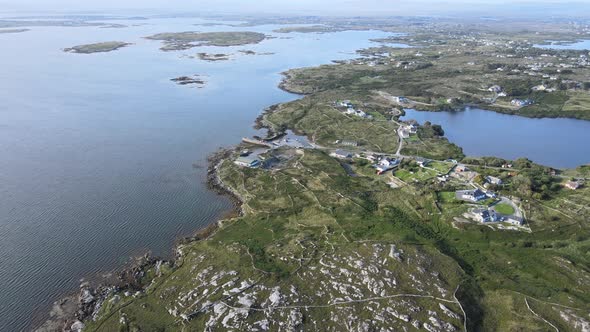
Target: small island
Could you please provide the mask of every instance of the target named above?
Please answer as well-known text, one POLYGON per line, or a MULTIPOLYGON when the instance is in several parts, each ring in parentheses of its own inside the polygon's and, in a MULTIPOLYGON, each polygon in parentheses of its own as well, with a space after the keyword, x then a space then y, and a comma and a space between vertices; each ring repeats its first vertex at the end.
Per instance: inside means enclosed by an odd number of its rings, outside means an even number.
POLYGON ((83 54, 101 53, 114 51, 127 46, 131 45, 130 43, 115 41, 105 42, 90 44, 80 45, 69 48, 64 49, 64 52, 83 54))
POLYGON ((164 45, 160 50, 167 51, 185 50, 200 46, 217 46, 221 47, 245 45, 250 44, 256 44, 261 42, 267 38, 265 34, 255 32, 239 31, 237 32, 188 32, 166 33, 162 33, 146 37, 146 39, 163 41, 164 45))
POLYGON ((198 53, 197 56, 200 60, 212 62, 219 61, 225 61, 230 60, 230 54, 216 53, 218 54, 204 53, 198 53))
POLYGON ((192 76, 182 76, 175 78, 174 78, 170 80, 180 85, 194 85, 198 87, 198 88, 202 88, 204 86, 205 82, 205 81, 201 79, 199 75, 194 75, 192 76))
POLYGON ((276 53, 270 52, 259 53, 252 50, 239 50, 238 52, 242 53, 244 55, 273 55, 276 53))

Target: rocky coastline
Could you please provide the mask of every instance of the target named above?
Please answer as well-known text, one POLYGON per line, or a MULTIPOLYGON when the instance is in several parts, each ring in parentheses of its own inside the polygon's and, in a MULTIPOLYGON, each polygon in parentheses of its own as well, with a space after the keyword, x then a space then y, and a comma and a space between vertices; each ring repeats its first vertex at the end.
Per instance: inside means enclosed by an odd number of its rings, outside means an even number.
POLYGON ((177 249, 180 245, 195 241, 207 239, 218 230, 223 220, 242 215, 242 198, 222 182, 218 173, 219 166, 234 153, 235 149, 228 149, 219 150, 208 157, 207 180, 207 188, 220 195, 228 197, 233 204, 233 208, 227 212, 224 218, 197 231, 195 235, 179 239, 174 247, 173 259, 165 260, 146 254, 133 260, 133 262, 115 274, 115 277, 95 285, 89 282, 81 283, 77 292, 68 295, 55 302, 49 314, 49 318, 39 326, 32 328, 36 332, 81 332, 85 326, 84 322, 94 319, 108 297, 114 293, 124 291, 130 294, 140 295, 146 286, 142 280, 147 270, 166 264, 173 267, 177 264, 180 254, 177 249))
MULTIPOLYGON (((167 264, 173 267, 177 264, 181 255, 178 250, 180 245, 196 241, 200 241, 208 238, 216 232, 225 220, 241 216, 243 212, 242 207, 243 200, 239 194, 223 183, 218 172, 221 165, 240 149, 240 145, 230 148, 221 148, 209 156, 207 160, 208 164, 206 181, 208 189, 220 195, 226 196, 231 200, 233 208, 227 212, 225 217, 197 231, 195 235, 179 239, 174 247, 173 259, 165 260, 147 254, 134 260, 131 264, 122 269, 113 280, 105 281, 95 286, 88 282, 81 283, 78 292, 66 296, 55 302, 49 314, 49 318, 41 325, 32 330, 36 332, 81 332, 85 326, 84 322, 94 319, 109 296, 115 292, 123 291, 138 295, 149 285, 142 284, 142 279, 145 275, 146 271, 152 268, 167 264)), ((257 118, 254 125, 255 129, 267 129, 266 140, 272 140, 285 134, 284 130, 274 128, 264 121, 264 115, 279 110, 282 104, 276 104, 266 108, 257 118)), ((284 77, 279 86, 286 91, 295 93, 284 88, 289 77, 287 73, 283 73, 284 77)))
POLYGON ((67 296, 55 302, 47 320, 40 326, 34 329, 35 332, 53 332, 57 331, 70 332, 77 332, 82 330, 85 325, 83 322, 93 318, 100 309, 108 296, 114 292, 123 290, 134 293, 140 291, 143 286, 141 282, 148 267, 152 267, 157 264, 170 263, 156 258, 147 254, 143 256, 135 259, 131 265, 117 273, 114 279, 95 285, 90 282, 84 282, 80 284, 78 292, 67 296))

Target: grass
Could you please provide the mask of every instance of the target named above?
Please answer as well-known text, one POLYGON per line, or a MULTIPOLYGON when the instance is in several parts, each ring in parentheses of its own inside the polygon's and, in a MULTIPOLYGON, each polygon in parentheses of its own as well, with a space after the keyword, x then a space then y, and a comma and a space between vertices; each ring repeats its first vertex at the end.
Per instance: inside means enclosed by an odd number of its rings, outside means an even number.
POLYGON ((438 199, 442 202, 447 203, 452 202, 456 202, 456 196, 455 192, 439 192, 437 193, 438 199))
POLYGON ((440 173, 442 174, 446 174, 450 171, 453 166, 452 164, 443 162, 434 161, 429 164, 428 167, 436 170, 440 173))
MULTIPOLYGON (((272 125, 275 130, 281 130, 281 128, 288 128, 308 137, 323 146, 338 148, 334 141, 341 140, 348 140, 360 143, 358 149, 378 152, 395 153, 398 147, 397 126, 394 122, 363 119, 355 116, 346 115, 329 105, 329 97, 317 96, 309 97, 283 105, 280 109, 266 115, 264 121, 272 125)), ((369 113, 381 114, 373 111, 369 113)))
POLYGON ((396 170, 393 175, 405 182, 413 181, 425 181, 433 178, 437 176, 437 172, 426 168, 419 168, 416 172, 412 172, 404 169, 396 170))
POLYGON ((499 213, 505 215, 513 215, 515 212, 515 210, 511 205, 503 203, 501 203, 494 206, 494 210, 499 213))

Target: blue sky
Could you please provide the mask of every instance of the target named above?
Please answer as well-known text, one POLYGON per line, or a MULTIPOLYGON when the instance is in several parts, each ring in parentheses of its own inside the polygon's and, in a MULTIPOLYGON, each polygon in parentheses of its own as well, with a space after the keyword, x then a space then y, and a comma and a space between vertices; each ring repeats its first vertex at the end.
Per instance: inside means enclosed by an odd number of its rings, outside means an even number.
POLYGON ((7 10, 46 10, 59 11, 118 10, 159 10, 171 12, 186 11, 226 12, 241 13, 294 14, 325 15, 421 15, 444 15, 466 13, 470 13, 517 16, 522 16, 578 15, 590 12, 590 1, 526 0, 378 0, 197 0, 44 0, 0 0, 0 8, 7 10))

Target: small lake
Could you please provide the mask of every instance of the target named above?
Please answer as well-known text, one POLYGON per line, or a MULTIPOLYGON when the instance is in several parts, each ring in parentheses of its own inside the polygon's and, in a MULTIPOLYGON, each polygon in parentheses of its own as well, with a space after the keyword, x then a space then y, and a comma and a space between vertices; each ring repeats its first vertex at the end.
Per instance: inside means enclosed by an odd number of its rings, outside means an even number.
POLYGON ((538 44, 540 45, 534 45, 535 47, 542 48, 550 49, 565 50, 590 50, 590 40, 581 40, 571 43, 564 43, 556 41, 547 41, 551 43, 550 44, 544 45, 538 44))
POLYGON ((425 112, 408 109, 402 120, 414 119, 422 124, 426 121, 442 125, 446 137, 452 142, 463 148, 465 154, 469 156, 495 156, 507 159, 515 159, 521 157, 526 157, 537 163, 558 168, 574 168, 580 165, 590 163, 590 121, 560 118, 556 119, 536 119, 498 113, 475 108, 466 108, 465 110, 444 112, 425 112))

